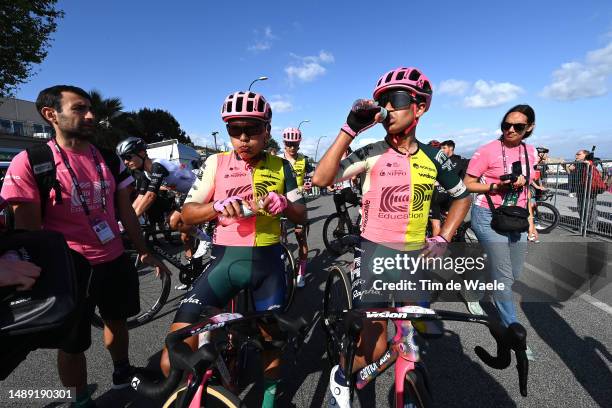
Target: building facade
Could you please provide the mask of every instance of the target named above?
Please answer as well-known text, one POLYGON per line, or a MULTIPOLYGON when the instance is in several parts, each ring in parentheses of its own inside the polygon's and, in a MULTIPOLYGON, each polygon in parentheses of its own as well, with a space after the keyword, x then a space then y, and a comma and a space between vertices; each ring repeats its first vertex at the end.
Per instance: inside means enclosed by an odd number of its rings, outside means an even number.
POLYGON ((47 123, 44 120, 38 112, 34 102, 11 98, 0 98, 0 162, 5 161, 10 161, 17 153, 34 144, 43 142, 50 138, 53 133, 53 128, 47 123))

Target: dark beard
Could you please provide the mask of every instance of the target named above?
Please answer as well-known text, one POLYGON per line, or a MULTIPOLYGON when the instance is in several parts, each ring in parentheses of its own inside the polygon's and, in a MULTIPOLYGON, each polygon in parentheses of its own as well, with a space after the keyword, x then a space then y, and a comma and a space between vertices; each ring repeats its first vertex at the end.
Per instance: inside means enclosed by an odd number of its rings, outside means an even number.
POLYGON ((64 130, 63 132, 66 138, 73 139, 77 139, 83 141, 88 141, 92 140, 93 132, 87 131, 77 130, 79 131, 75 131, 69 130, 71 131, 64 130))

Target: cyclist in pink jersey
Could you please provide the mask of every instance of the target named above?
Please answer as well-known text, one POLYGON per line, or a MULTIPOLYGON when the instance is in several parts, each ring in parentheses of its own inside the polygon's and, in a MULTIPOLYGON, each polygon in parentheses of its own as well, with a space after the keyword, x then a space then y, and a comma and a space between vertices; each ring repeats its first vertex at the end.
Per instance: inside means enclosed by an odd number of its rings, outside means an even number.
MULTIPOLYGON (((213 259, 182 300, 170 330, 175 331, 198 321, 206 306, 222 308, 242 289, 250 289, 257 311, 282 308, 285 299, 286 281, 284 265, 281 259, 280 230, 280 219, 281 213, 297 225, 306 221, 306 209, 301 195, 298 191, 294 173, 288 161, 277 156, 273 156, 263 150, 270 136, 272 110, 263 96, 252 92, 237 92, 227 97, 223 106, 222 113, 234 150, 210 156, 206 161, 203 175, 192 187, 186 199, 182 214, 185 222, 193 225, 217 219, 211 255, 213 259)), ((280 354, 278 350, 264 350, 262 354, 265 388, 262 407, 274 407, 276 388, 280 375, 280 354)), ((168 352, 164 348, 161 365, 166 374, 169 369, 168 352)), ((194 349, 198 346, 198 338, 194 337, 185 341, 194 349)), ((262 328, 265 339, 270 339, 269 333, 275 331, 274 327, 262 328)))
MULTIPOLYGON (((363 185, 361 239, 362 250, 359 261, 360 269, 356 267, 351 274, 353 307, 371 306, 361 304, 364 291, 360 286, 360 273, 371 266, 374 253, 378 251, 390 254, 389 248, 402 251, 419 250, 425 246, 424 253, 429 254, 437 244, 443 245, 453 237, 457 228, 463 220, 470 206, 470 198, 463 182, 452 170, 451 163, 442 151, 417 141, 416 136, 416 127, 421 117, 430 107, 432 92, 429 80, 417 68, 399 68, 385 73, 379 80, 373 94, 373 100, 363 109, 353 108, 335 141, 320 161, 313 178, 313 184, 325 186, 365 173, 363 185), (432 244, 426 244, 425 233, 430 204, 435 181, 439 182, 455 200, 451 206, 447 221, 444 225, 439 236, 433 237, 432 244), (357 150, 342 161, 341 157, 358 134, 382 121, 387 134, 384 140, 370 144, 357 150), (387 109, 388 114, 385 119, 380 107, 387 109)), ((361 337, 369 341, 359 341, 353 367, 354 372, 379 358, 386 349, 386 321, 365 321, 361 337)), ((330 377, 330 407, 349 407, 349 393, 344 372, 344 357, 340 366, 333 367, 330 377)))

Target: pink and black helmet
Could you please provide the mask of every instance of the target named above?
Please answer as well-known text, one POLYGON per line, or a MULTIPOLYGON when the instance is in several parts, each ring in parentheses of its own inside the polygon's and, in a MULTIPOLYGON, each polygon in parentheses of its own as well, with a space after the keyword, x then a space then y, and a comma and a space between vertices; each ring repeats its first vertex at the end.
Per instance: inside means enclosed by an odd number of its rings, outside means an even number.
POLYGON ((283 141, 288 142, 300 142, 302 139, 302 135, 300 130, 296 128, 285 128, 283 132, 283 141))
POLYGON ((422 97, 426 105, 425 110, 426 112, 431 104, 432 92, 431 84, 428 78, 416 68, 412 67, 400 67, 385 73, 377 82, 373 95, 375 100, 381 93, 393 88, 407 89, 422 97))
POLYGON ((226 98, 223 105, 221 115, 223 120, 227 122, 232 119, 243 118, 252 118, 261 120, 265 122, 270 122, 272 117, 272 110, 270 105, 266 100, 263 95, 248 91, 247 92, 241 91, 228 95, 226 98))

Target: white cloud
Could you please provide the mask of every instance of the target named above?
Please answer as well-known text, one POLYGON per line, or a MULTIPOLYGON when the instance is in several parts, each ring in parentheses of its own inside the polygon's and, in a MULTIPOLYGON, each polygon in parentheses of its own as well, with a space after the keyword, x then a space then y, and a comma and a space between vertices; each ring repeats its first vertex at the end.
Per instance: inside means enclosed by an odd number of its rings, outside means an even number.
POLYGON ((293 110, 293 106, 291 102, 279 100, 280 101, 274 101, 270 102, 270 104, 274 113, 278 113, 289 112, 293 110))
POLYGON ((274 35, 273 36, 272 30, 270 26, 267 26, 264 31, 264 34, 265 38, 271 39, 271 40, 279 38, 274 35))
POLYGON ((251 52, 257 53, 269 50, 272 48, 272 41, 278 40, 278 37, 274 35, 270 26, 264 27, 263 33, 256 29, 254 31, 255 42, 247 47, 247 50, 251 52))
POLYGON ((472 90, 472 94, 464 98, 464 106, 468 108, 483 108, 494 107, 502 105, 517 98, 521 94, 525 92, 520 86, 507 82, 498 83, 493 81, 478 80, 474 84, 472 90))
POLYGON ((284 97, 281 95, 272 95, 269 101, 272 108, 273 114, 278 113, 291 112, 293 109, 293 105, 291 101, 290 101, 288 97, 284 97))
POLYGON ((569 101, 584 98, 603 96, 609 92, 608 83, 608 79, 612 73, 612 41, 606 47, 588 52, 584 62, 568 62, 561 65, 562 66, 552 73, 553 79, 552 83, 544 88, 541 95, 545 97, 562 101, 569 101))
POLYGON ((286 67, 285 71, 291 84, 296 79, 303 82, 310 82, 316 79, 316 78, 325 74, 326 68, 322 65, 333 63, 335 60, 333 54, 332 54, 323 50, 316 56, 311 56, 301 57, 295 54, 291 54, 292 57, 298 60, 297 64, 293 64, 286 67))
POLYGON ((469 90, 470 84, 466 81, 460 80, 450 79, 441 82, 435 93, 441 94, 458 95, 463 95, 469 90))
POLYGON ((248 50, 254 52, 260 52, 268 50, 271 48, 271 44, 268 42, 256 42, 255 44, 248 47, 248 50))

